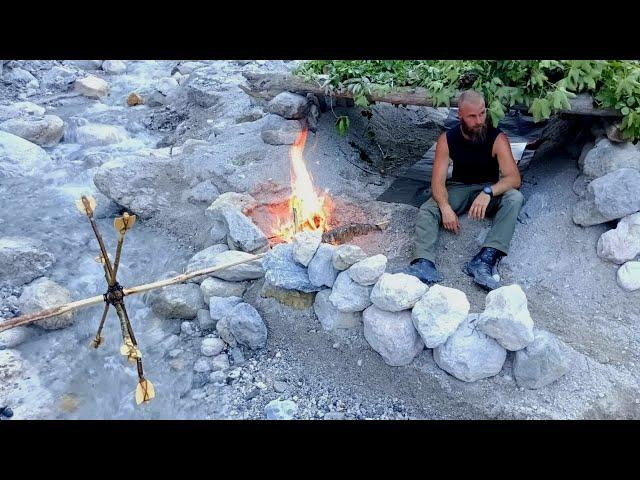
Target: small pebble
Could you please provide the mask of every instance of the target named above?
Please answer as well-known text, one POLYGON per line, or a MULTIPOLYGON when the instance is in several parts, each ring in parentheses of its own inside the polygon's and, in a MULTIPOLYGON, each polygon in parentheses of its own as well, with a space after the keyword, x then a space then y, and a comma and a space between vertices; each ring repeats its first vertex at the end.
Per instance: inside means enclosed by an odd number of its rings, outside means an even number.
POLYGON ((337 342, 332 345, 332 346, 334 349, 338 349, 339 347, 339 343, 337 342))
POLYGON ((363 363, 361 359, 360 358, 357 362, 357 364, 360 368, 363 364, 363 363))
POLYGON ((280 381, 276 381, 273 386, 274 390, 278 393, 282 393, 286 391, 287 389, 287 383, 280 381))
POLYGON ((276 352, 275 357, 275 358, 279 358, 281 357, 281 353, 280 352, 276 352))

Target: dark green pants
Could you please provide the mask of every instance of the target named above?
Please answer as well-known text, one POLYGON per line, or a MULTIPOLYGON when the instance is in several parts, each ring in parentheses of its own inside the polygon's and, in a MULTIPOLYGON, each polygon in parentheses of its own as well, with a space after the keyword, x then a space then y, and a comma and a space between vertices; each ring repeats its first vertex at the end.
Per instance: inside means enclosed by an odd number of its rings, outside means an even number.
MULTIPOLYGON (((494 248, 508 254, 509 247, 515 228, 517 218, 524 201, 524 197, 519 190, 511 189, 503 194, 492 198, 484 216, 495 215, 493 225, 482 246, 494 248)), ((435 263, 435 248, 442 220, 440 209, 434 199, 432 197, 420 207, 416 224, 416 245, 414 258, 425 258, 435 263)), ((447 182, 448 200, 455 213, 459 216, 468 211, 476 197, 482 190, 484 185, 478 184, 469 185, 455 182, 447 182)))

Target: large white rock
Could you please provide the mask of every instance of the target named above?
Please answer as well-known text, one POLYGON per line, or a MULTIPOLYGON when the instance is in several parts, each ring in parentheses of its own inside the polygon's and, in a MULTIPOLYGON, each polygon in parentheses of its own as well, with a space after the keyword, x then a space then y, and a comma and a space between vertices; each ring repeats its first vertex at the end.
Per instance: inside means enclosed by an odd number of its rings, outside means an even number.
POLYGON ((81 94, 90 98, 101 98, 107 96, 109 91, 108 83, 102 79, 93 75, 89 75, 81 79, 76 80, 74 84, 74 89, 81 94))
POLYGON ((486 299, 486 306, 477 323, 479 329, 484 333, 495 339, 505 348, 512 351, 520 350, 530 344, 534 340, 533 330, 534 324, 527 307, 527 297, 519 285, 515 284, 498 288, 488 293, 486 299))
POLYGON ((39 146, 20 137, 4 131, 0 131, 0 180, 4 177, 13 177, 25 175, 33 175, 47 168, 51 163, 51 159, 47 153, 39 146))
POLYGON ((330 302, 341 312, 360 312, 372 304, 370 297, 372 287, 359 285, 352 280, 348 273, 343 271, 337 277, 329 297, 330 302))
POLYGON ((317 293, 313 305, 314 311, 324 330, 331 330, 343 328, 354 328, 360 324, 362 316, 361 312, 341 312, 333 305, 329 299, 331 293, 331 289, 326 289, 317 293))
POLYGON ((402 273, 393 274, 383 273, 371 291, 371 302, 379 308, 392 312, 396 312, 412 308, 416 303, 428 290, 427 286, 414 276, 402 273))
MULTIPOLYGON (((256 279, 264 276, 264 272, 260 258, 256 260, 250 261, 245 263, 229 267, 219 271, 213 272, 211 275, 220 279, 230 281, 240 281, 256 279)), ((212 259, 212 267, 252 258, 255 256, 245 252, 229 250, 215 255, 212 259)))
POLYGON ((622 168, 595 179, 587 186, 587 192, 583 198, 574 205, 573 214, 573 221, 577 224, 584 226, 594 225, 621 218, 640 211, 640 171, 632 168, 622 168))
POLYGON ((568 347, 549 332, 543 330, 535 329, 533 342, 525 348, 516 352, 513 367, 514 376, 519 386, 531 389, 538 389, 550 384, 566 374, 570 369, 571 365, 568 347))
POLYGON ((307 268, 308 266, 321 243, 322 237, 322 233, 319 229, 314 231, 305 231, 295 234, 293 240, 293 259, 307 268))
POLYGON ((334 252, 332 260, 334 268, 341 271, 346 270, 354 264, 368 257, 366 254, 359 246, 346 244, 338 246, 334 252))
POLYGON ((40 241, 26 237, 0 237, 0 284, 7 283, 19 286, 29 282, 39 277, 43 276, 55 261, 55 256, 45 248, 44 244, 40 241))
POLYGON ((127 70, 127 66, 123 61, 117 60, 105 60, 102 64, 102 70, 110 74, 119 74, 123 73, 127 70))
POLYGON ((412 320, 427 348, 434 348, 441 345, 456 331, 459 326, 468 316, 470 306, 465 293, 459 290, 435 284, 431 287, 427 293, 422 296, 412 309, 412 320))
POLYGON ((622 265, 617 272, 617 281, 620 287, 628 291, 634 291, 640 289, 640 261, 629 261, 622 265))
POLYGON ((128 140, 130 137, 125 129, 119 126, 108 125, 102 124, 91 123, 78 127, 76 131, 76 142, 86 146, 101 146, 118 143, 128 140))
MULTIPOLYGON (((25 287, 18 301, 18 305, 23 314, 33 313, 73 301, 70 291, 46 277, 42 277, 32 282, 25 287)), ((75 311, 72 311, 36 322, 34 323, 47 330, 64 328, 74 323, 75 317, 75 311)))
POLYGON ((308 272, 309 280, 312 285, 320 287, 323 286, 332 287, 339 272, 333 267, 332 260, 333 254, 336 248, 334 245, 322 243, 318 248, 308 266, 308 272))
POLYGON ((13 118, 0 123, 0 130, 13 134, 37 145, 45 147, 51 147, 57 145, 61 139, 64 133, 64 122, 60 117, 53 115, 46 115, 42 118, 34 117, 23 117, 13 118))
POLYGON ((363 311, 363 322, 365 338, 372 348, 381 355, 387 364, 393 366, 401 366, 409 364, 414 358, 419 353, 424 349, 424 345, 411 320, 411 313, 407 311, 394 313, 382 310, 373 305, 363 311))
POLYGON ((471 314, 448 339, 445 343, 433 350, 434 360, 439 367, 455 377, 466 382, 472 382, 485 378, 497 375, 501 370, 506 359, 507 351, 497 341, 480 331, 475 324, 477 314, 471 314))
POLYGON ((638 147, 629 142, 621 143, 616 143, 612 142, 608 139, 604 138, 597 143, 585 156, 583 166, 583 173, 590 178, 598 178, 621 168, 634 168, 640 170, 640 151, 638 147))
POLYGON ((352 279, 356 282, 362 285, 374 285, 385 271, 387 263, 387 256, 379 254, 359 261, 346 270, 352 279))
POLYGON ((635 258, 640 252, 640 212, 622 218, 616 228, 603 233, 600 237, 597 244, 597 252, 600 257, 604 259, 618 264, 622 264, 635 258))

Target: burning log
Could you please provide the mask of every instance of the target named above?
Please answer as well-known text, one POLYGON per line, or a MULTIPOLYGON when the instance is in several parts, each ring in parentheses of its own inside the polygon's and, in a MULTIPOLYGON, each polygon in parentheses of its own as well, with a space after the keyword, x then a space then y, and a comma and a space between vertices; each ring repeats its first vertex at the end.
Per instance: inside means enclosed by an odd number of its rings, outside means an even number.
POLYGON ((353 223, 341 226, 323 233, 322 238, 322 242, 334 244, 335 245, 348 242, 357 236, 365 235, 375 231, 384 231, 388 227, 389 221, 385 221, 377 224, 371 224, 353 223))

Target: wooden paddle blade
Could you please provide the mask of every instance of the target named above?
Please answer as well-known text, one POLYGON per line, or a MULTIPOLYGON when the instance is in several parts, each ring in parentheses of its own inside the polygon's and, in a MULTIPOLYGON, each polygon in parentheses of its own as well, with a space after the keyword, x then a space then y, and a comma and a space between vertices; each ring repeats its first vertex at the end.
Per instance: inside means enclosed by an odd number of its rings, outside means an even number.
MULTIPOLYGON (((85 197, 88 201, 91 214, 95 211, 96 206, 96 202, 95 198, 90 195, 86 195, 82 196, 85 197)), ((75 204, 78 210, 83 214, 87 214, 87 211, 81 197, 81 198, 76 201, 75 204)))
POLYGON ((135 396, 136 404, 139 405, 144 402, 148 402, 155 397, 155 390, 153 384, 149 381, 143 378, 138 384, 136 388, 135 396))

